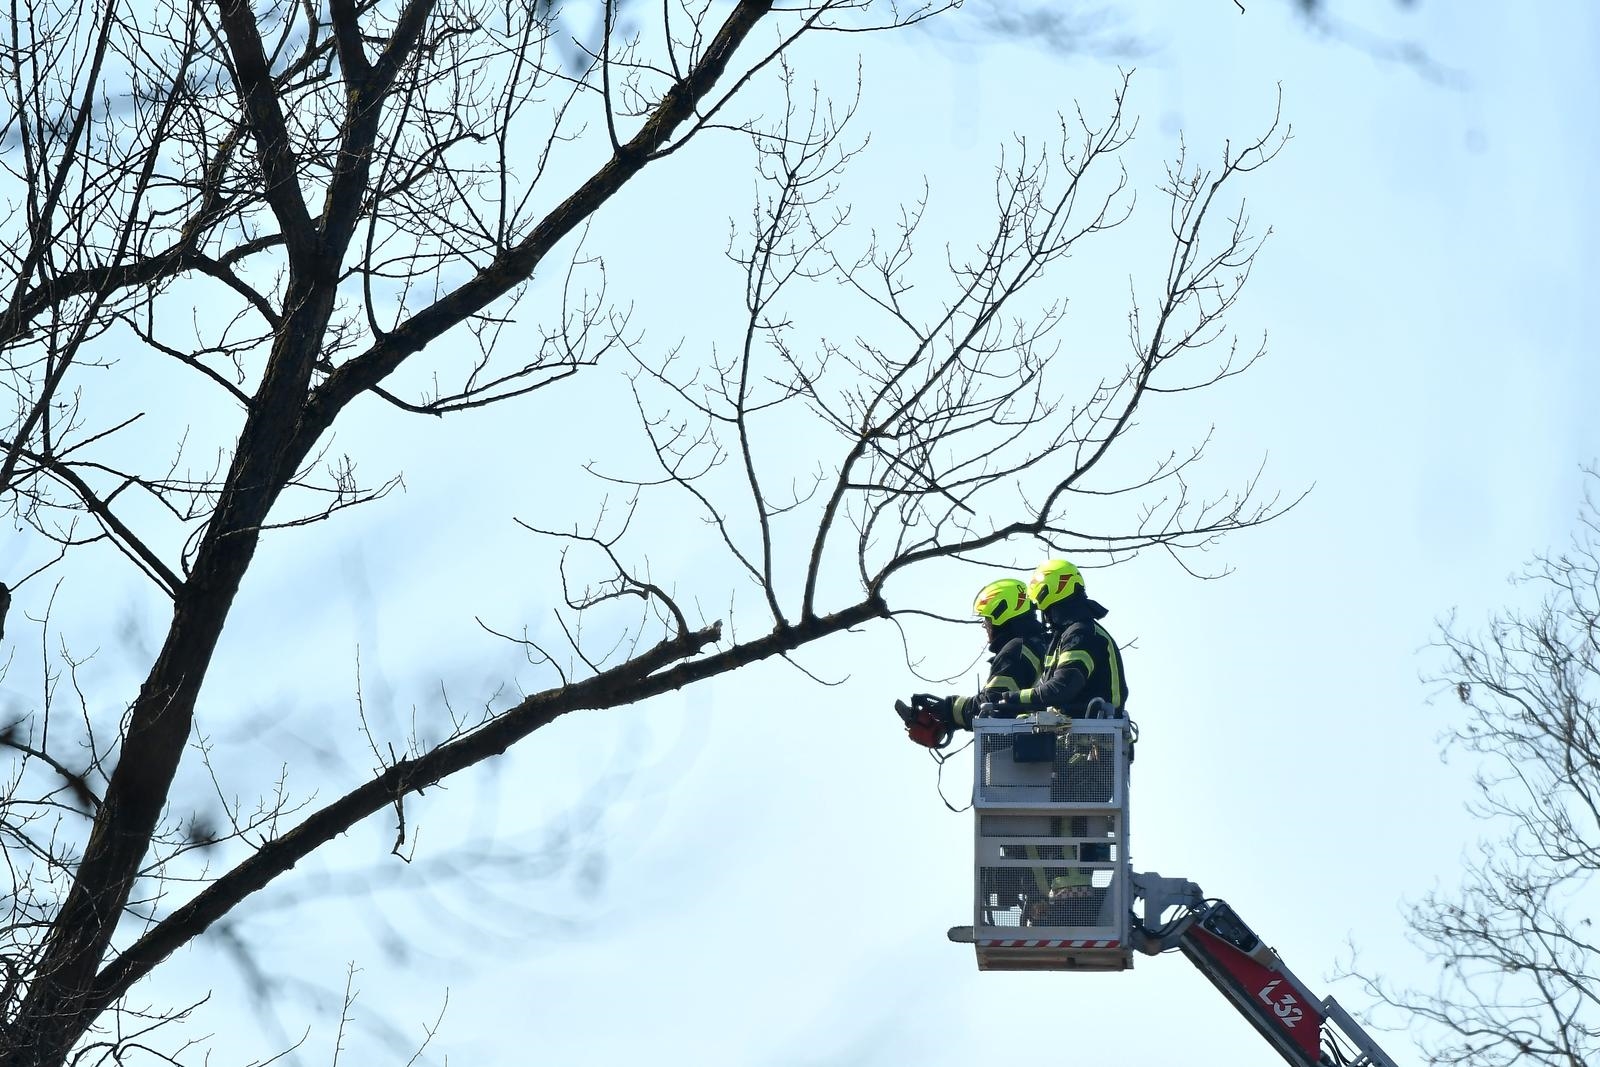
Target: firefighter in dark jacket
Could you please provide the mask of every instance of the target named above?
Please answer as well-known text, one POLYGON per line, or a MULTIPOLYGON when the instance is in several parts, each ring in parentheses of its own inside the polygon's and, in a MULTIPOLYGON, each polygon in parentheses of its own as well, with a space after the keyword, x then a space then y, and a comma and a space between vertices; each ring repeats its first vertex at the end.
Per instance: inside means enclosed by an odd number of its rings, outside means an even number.
POLYGON ((984 625, 990 657, 988 679, 975 696, 938 697, 920 693, 912 698, 913 705, 930 711, 943 727, 969 729, 981 705, 1035 684, 1043 666, 1047 643, 1045 631, 1034 612, 1025 583, 1014 578, 1002 578, 988 584, 977 594, 973 609, 984 625))
POLYGON ((1064 560, 1049 560, 1037 567, 1028 584, 1029 597, 1043 615, 1051 637, 1038 679, 1031 686, 1023 685, 997 703, 1000 715, 1013 715, 1050 706, 1072 717, 1083 717, 1090 702, 1098 698, 1120 711, 1125 705, 1128 691, 1121 654, 1113 638, 1099 622, 1109 613, 1106 608, 1086 596, 1082 575, 1074 565, 1064 560))

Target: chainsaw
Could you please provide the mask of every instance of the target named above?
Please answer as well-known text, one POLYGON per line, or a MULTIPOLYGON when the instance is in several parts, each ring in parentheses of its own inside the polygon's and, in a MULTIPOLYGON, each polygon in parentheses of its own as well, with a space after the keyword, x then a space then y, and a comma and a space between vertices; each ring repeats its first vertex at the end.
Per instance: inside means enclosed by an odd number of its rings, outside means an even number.
POLYGON ((908 735, 913 741, 930 749, 940 750, 948 746, 953 736, 953 728, 932 711, 929 704, 930 697, 913 697, 911 704, 896 700, 895 709, 905 723, 908 735))

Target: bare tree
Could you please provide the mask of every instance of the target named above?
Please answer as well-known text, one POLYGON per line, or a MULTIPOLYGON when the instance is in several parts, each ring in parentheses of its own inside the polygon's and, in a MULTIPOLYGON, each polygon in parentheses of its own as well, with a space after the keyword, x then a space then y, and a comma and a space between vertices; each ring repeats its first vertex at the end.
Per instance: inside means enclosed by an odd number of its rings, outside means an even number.
MULTIPOLYGON (((967 11, 968 32, 1037 43, 1062 54, 1112 55, 1126 58, 1158 56, 1169 46, 1158 28, 1140 28, 1131 14, 1107 5, 1079 4, 1058 0, 1005 0, 972 7, 967 11)), ((1357 50, 1383 62, 1401 65, 1426 80, 1445 87, 1460 88, 1467 82, 1464 74, 1434 53, 1425 42, 1395 33, 1372 30, 1363 24, 1372 17, 1371 5, 1362 6, 1336 0, 1254 0, 1208 0, 1215 14, 1259 19, 1278 7, 1289 7, 1304 30, 1315 37, 1357 50), (1352 18, 1355 8, 1363 9, 1352 18)), ((1392 0, 1392 8, 1413 11, 1422 7, 1419 0, 1392 0)))
POLYGON ((0 251, 14 278, 0 310, 0 373, 14 402, 0 439, 0 499, 33 557, 10 587, 44 633, 52 624, 41 575, 71 576, 96 548, 112 547, 171 607, 166 633, 136 694, 86 693, 71 648, 96 638, 70 633, 43 653, 38 697, 3 733, 14 760, 0 803, 9 886, 0 1064, 35 1065, 177 1056, 186 1043, 154 1044, 182 1007, 133 1010, 127 993, 166 959, 369 816, 391 810, 405 842, 405 797, 498 754, 568 712, 630 705, 922 605, 893 591, 901 574, 1026 543, 1117 558, 1150 546, 1177 553, 1269 519, 1285 506, 1245 485, 1209 495, 1192 489, 1204 440, 1116 462, 1162 395, 1205 388, 1247 368, 1262 351, 1227 343, 1224 318, 1240 295, 1261 240, 1227 187, 1271 158, 1288 134, 1277 125, 1207 169, 1180 157, 1165 177, 1171 230, 1152 283, 1135 279, 1126 354, 1070 352, 1060 341, 1066 298, 1047 287, 1054 266, 1127 217, 1134 205, 1118 155, 1133 133, 1119 88, 1108 119, 1066 121, 1047 145, 1019 137, 996 173, 992 226, 968 253, 945 249, 928 268, 913 254, 924 202, 851 252, 839 184, 852 155, 851 107, 803 85, 788 56, 797 39, 826 31, 907 27, 938 12, 835 0, 786 7, 739 0, 718 23, 704 5, 664 5, 654 23, 622 31, 609 3, 578 67, 552 53, 552 17, 544 0, 342 0, 257 7, 20 0, 0 60, 12 121, 3 129, 8 204, 0 251), (371 741, 380 769, 319 808, 281 793, 212 822, 185 815, 172 787, 181 764, 209 757, 192 724, 220 637, 264 537, 384 496, 397 477, 361 482, 354 456, 330 455, 331 430, 360 397, 429 419, 538 396, 605 359, 623 365, 645 443, 638 469, 594 469, 617 493, 599 519, 546 509, 523 524, 577 551, 564 562, 563 651, 523 642, 545 688, 469 717, 442 710, 443 740, 371 741), (581 240, 617 195, 710 132, 748 139, 763 194, 727 251, 746 281, 734 345, 657 344, 607 294, 603 259, 581 240), (736 566, 736 585, 681 591, 630 538, 639 516, 681 517, 688 502, 736 566), (130 407, 129 381, 170 369, 213 391, 205 429, 182 410, 130 407), (530 341, 511 314, 534 280, 554 280, 530 298, 549 318, 530 341), (840 292, 877 317, 879 331, 837 335, 840 292), (793 448, 801 429, 834 447, 793 448))
POLYGON ((1594 935, 1592 905, 1600 877, 1600 505, 1594 494, 1600 475, 1592 470, 1578 528, 1568 551, 1536 557, 1518 581, 1541 596, 1538 606, 1497 613, 1484 633, 1463 629, 1452 619, 1439 642, 1447 662, 1437 681, 1469 711, 1465 724, 1450 735, 1449 744, 1479 760, 1472 810, 1493 832, 1470 856, 1460 885, 1429 894, 1408 915, 1413 939, 1442 970, 1433 990, 1401 989, 1370 975, 1365 983, 1381 1000, 1433 1025, 1421 1028, 1431 1063, 1496 1067, 1522 1063, 1569 1067, 1593 1062, 1600 1053, 1600 947, 1594 935))

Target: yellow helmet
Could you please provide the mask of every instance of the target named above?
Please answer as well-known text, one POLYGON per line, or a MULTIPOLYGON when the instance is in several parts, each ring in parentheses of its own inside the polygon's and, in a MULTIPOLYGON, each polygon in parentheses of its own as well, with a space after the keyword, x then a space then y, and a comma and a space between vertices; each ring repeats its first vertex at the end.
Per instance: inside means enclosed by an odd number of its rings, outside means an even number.
POLYGON ((1027 586, 1020 580, 1008 577, 992 581, 979 592, 974 603, 974 613, 997 626, 1019 617, 1031 611, 1027 586))
POLYGON ((1045 560, 1033 573, 1026 588, 1034 605, 1043 610, 1084 589, 1083 579, 1077 568, 1067 560, 1045 560))

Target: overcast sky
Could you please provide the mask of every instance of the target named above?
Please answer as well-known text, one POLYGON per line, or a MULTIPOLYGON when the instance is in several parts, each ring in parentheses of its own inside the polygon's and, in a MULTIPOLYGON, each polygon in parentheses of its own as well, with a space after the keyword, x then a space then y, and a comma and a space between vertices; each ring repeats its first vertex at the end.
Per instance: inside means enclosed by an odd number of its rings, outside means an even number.
MULTIPOLYGON (((1282 520, 1230 540, 1200 563, 1229 577, 1199 582, 1163 556, 1086 572, 1125 653, 1139 742, 1129 843, 1135 869, 1187 877, 1230 902, 1314 989, 1361 1008, 1359 990, 1327 979, 1355 943, 1366 968, 1426 981, 1428 968, 1403 941, 1402 903, 1452 879, 1459 856, 1480 831, 1463 816, 1469 768, 1440 762, 1436 737, 1458 711, 1424 685, 1436 619, 1457 608, 1470 621, 1519 594, 1504 580, 1530 552, 1563 541, 1579 503, 1581 465, 1600 456, 1599 378, 1585 315, 1600 269, 1593 175, 1600 160, 1600 10, 1589 4, 1336 4, 1359 40, 1422 43, 1434 65, 1426 70, 1308 30, 1280 3, 1121 4, 1110 56, 947 29, 880 37, 833 37, 801 52, 800 76, 847 95, 860 59, 867 146, 845 182, 864 219, 929 183, 933 224, 960 232, 1012 131, 1048 134, 1060 110, 1102 113, 1124 67, 1137 68, 1129 105, 1142 121, 1126 160, 1142 205, 1127 242, 1075 266, 1075 344, 1121 346, 1130 265, 1154 259, 1138 236, 1163 221, 1156 184, 1181 135, 1197 159, 1263 131, 1280 99, 1295 136, 1279 159, 1241 186, 1255 221, 1274 230, 1232 323, 1246 340, 1268 334, 1270 358, 1195 404, 1148 416, 1155 437, 1217 430, 1209 469, 1230 485, 1265 460, 1264 484, 1307 499, 1282 520)), ((412 805, 415 865, 384 859, 394 828, 381 818, 249 905, 241 919, 269 965, 307 983, 283 990, 282 1033, 263 1032, 226 950, 227 931, 180 954, 150 996, 216 995, 196 1014, 223 1063, 248 1063, 308 1030, 302 1063, 328 1062, 346 965, 355 963, 361 1000, 413 1041, 449 998, 433 1053, 460 1063, 859 1065, 1100 1062, 1268 1065, 1277 1059, 1181 957, 1144 958, 1120 975, 983 975, 944 929, 971 920, 971 821, 940 804, 933 765, 901 733, 891 702, 917 689, 894 628, 879 625, 805 651, 799 662, 842 685, 824 689, 785 664, 763 664, 645 706, 560 720, 512 753, 412 805), (372 896, 318 895, 331 870, 372 866, 372 896), (499 860, 458 877, 435 865, 464 843, 482 841, 499 860)), ((407 489, 319 531, 269 541, 245 589, 196 718, 225 761, 267 785, 285 760, 327 776, 323 802, 367 770, 352 710, 357 647, 368 714, 402 734, 412 708, 436 722, 441 686, 463 708, 537 676, 475 625, 547 627, 554 574, 508 518, 554 498, 597 499, 564 461, 625 455, 589 402, 615 395, 622 369, 602 367, 583 388, 435 427, 374 412, 346 440, 379 446, 407 489)), ((743 296, 720 250, 749 182, 713 150, 676 159, 626 196, 590 241, 659 339, 713 335, 743 296)), ((928 662, 976 678, 977 631, 953 626, 916 631, 928 662)), ((155 631, 135 607, 93 671, 136 678, 155 631)), ((699 543, 674 540, 651 552, 655 569, 691 579, 727 565, 699 543)), ((63 613, 120 611, 112 583, 64 589, 63 613)), ((947 610, 961 613, 991 573, 975 569, 952 580, 947 610)), ((365 1031, 347 1041, 353 1060, 388 1063, 389 1045, 365 1031)), ((971 776, 958 760, 943 781, 959 807, 971 776)), ((1400 1063, 1419 1062, 1406 1035, 1379 1035, 1400 1063)))

